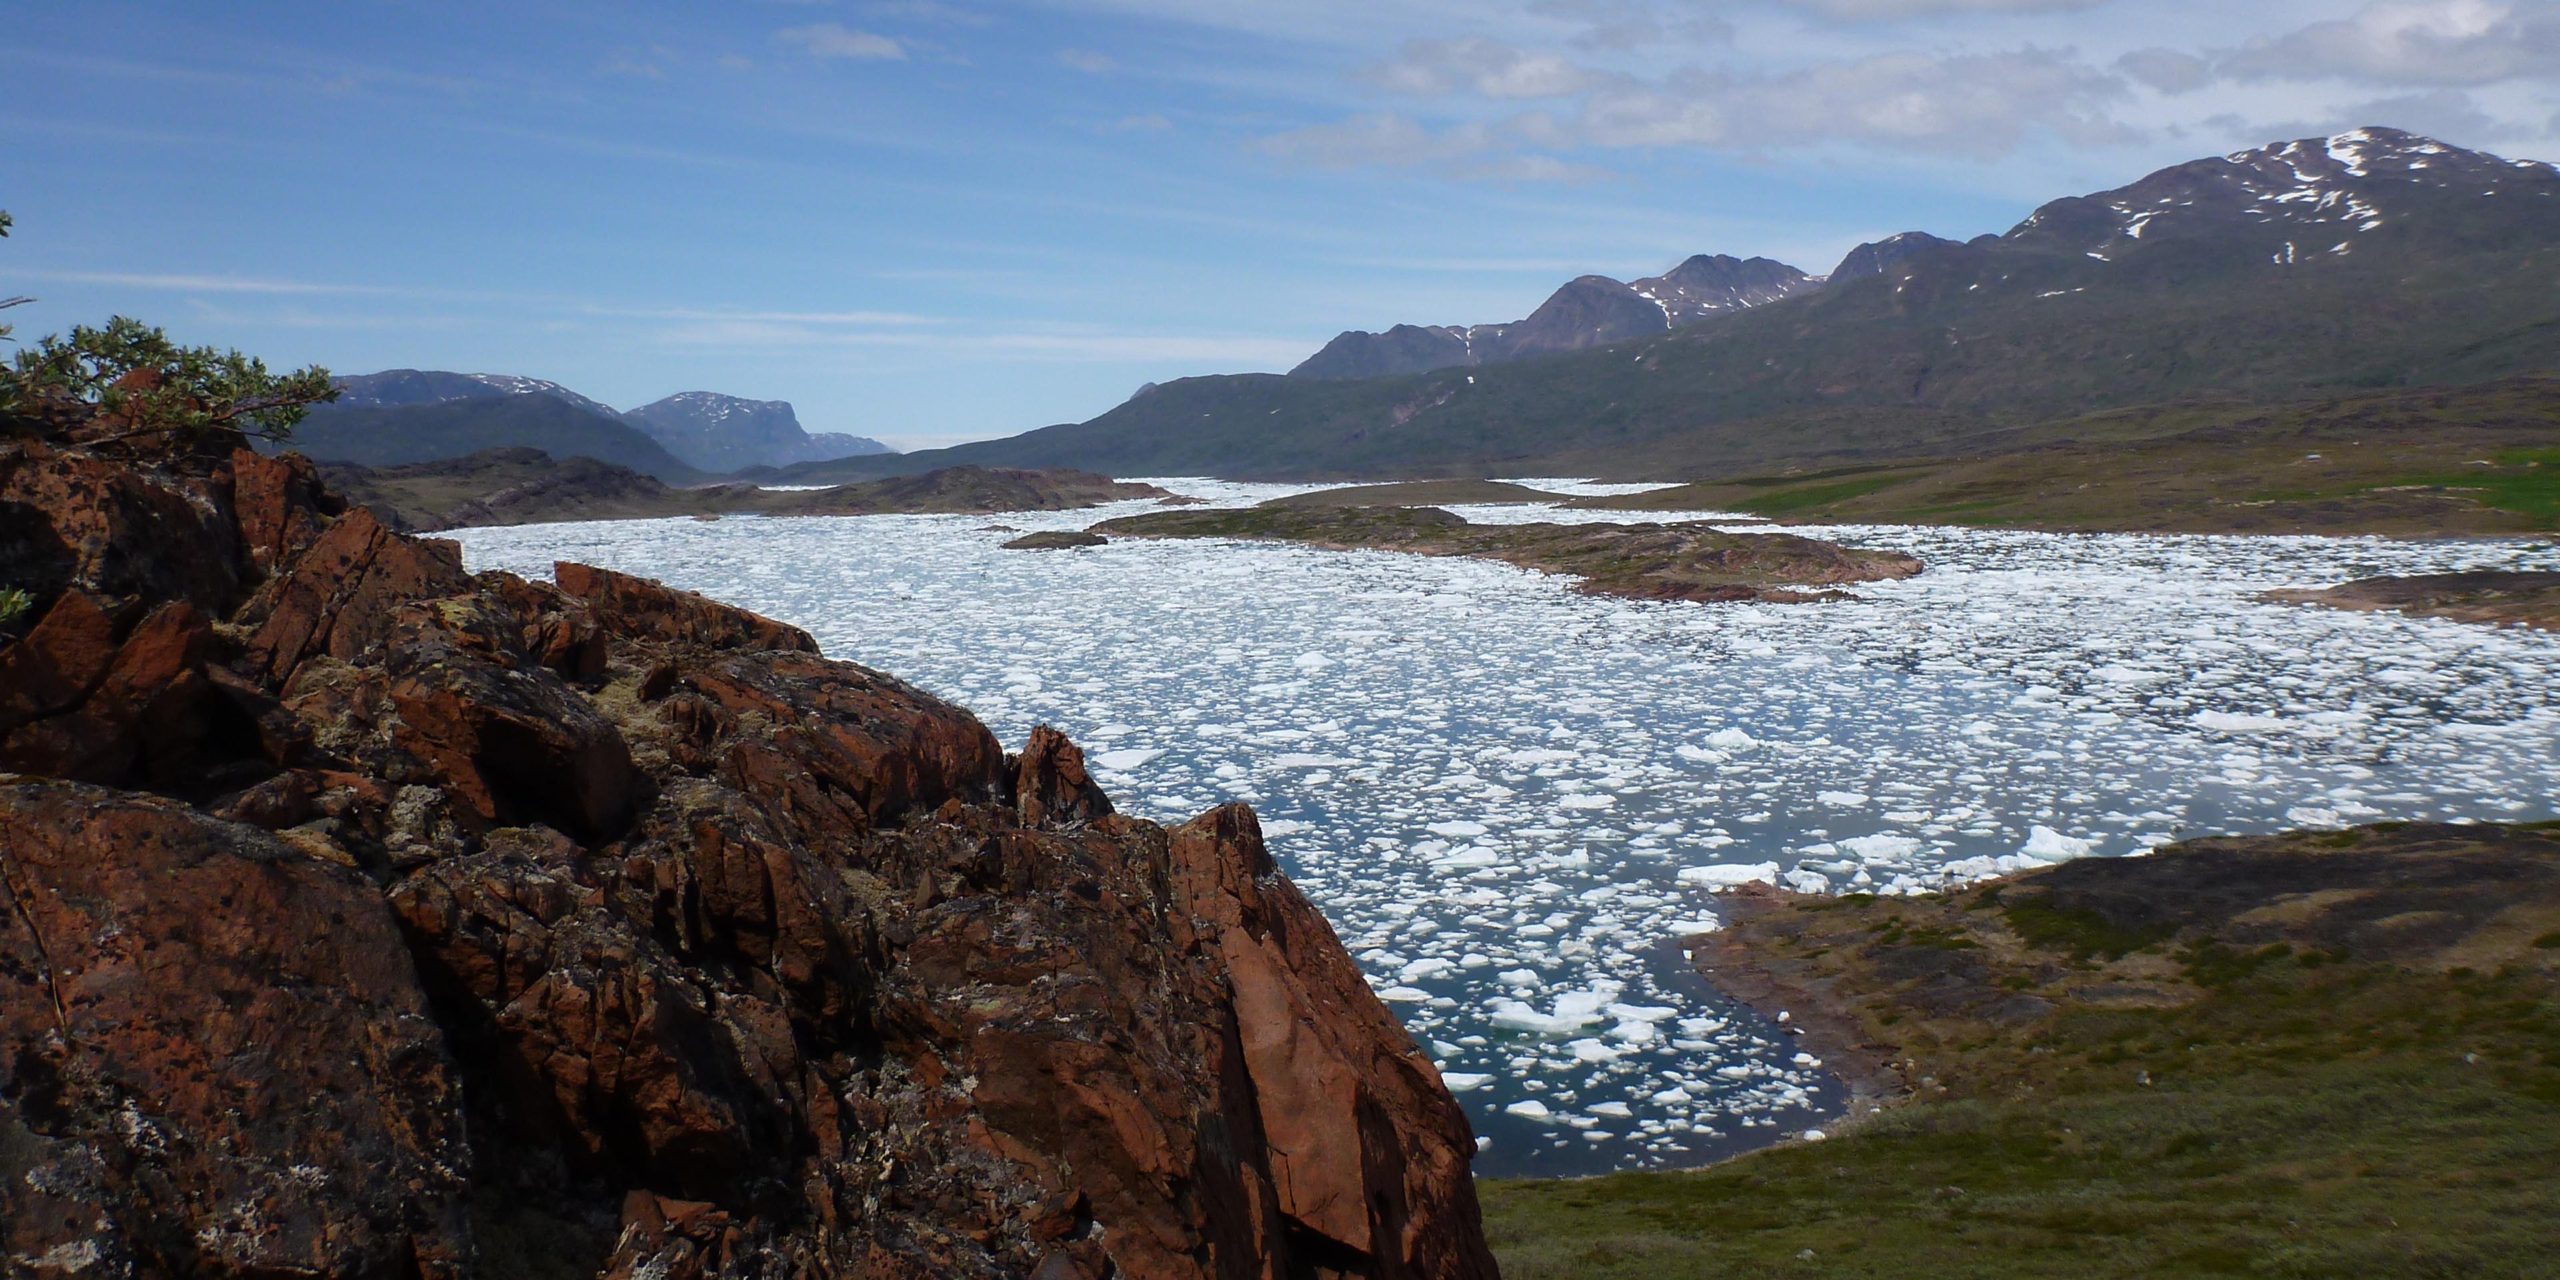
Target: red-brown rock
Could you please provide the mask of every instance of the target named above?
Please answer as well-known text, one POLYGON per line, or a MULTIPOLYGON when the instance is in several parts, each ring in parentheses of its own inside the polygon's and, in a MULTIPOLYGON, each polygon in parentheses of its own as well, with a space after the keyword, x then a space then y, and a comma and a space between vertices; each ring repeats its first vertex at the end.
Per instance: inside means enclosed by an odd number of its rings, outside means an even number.
POLYGON ((296 560, 319 538, 328 516, 344 508, 325 493, 316 466, 297 453, 272 458, 244 448, 234 452, 231 459, 233 498, 243 559, 262 577, 296 560))
POLYGON ((462 592, 467 585, 457 544, 444 540, 408 538, 387 529, 360 507, 337 519, 292 565, 258 593, 241 618, 259 628, 247 646, 242 670, 256 678, 280 685, 307 659, 319 655, 350 662, 388 639, 399 605, 462 592))
POLYGON ((1086 821, 1113 813, 1108 797, 1089 775, 1081 749, 1054 728, 1036 725, 1014 768, 1015 806, 1024 826, 1039 827, 1086 821))
POLYGON ((818 645, 805 631, 650 580, 577 563, 556 562, 553 575, 560 591, 587 604, 617 635, 666 641, 714 649, 744 648, 818 653, 818 645))
POLYGON ((0 1182, 0 1269, 14 1275, 458 1277, 469 1273, 470 1239, 462 1208, 471 1168, 446 1041, 416 980, 409 952, 376 887, 357 875, 174 803, 58 782, 0 786, 0 1029, 0 1182))
POLYGON ((975 717, 876 670, 823 658, 805 632, 642 579, 564 563, 557 587, 464 570, 454 545, 402 537, 319 490, 306 464, 197 443, 142 460, 108 451, 117 432, 25 430, 1 450, 0 561, 43 588, 34 625, 0 647, 0 766, 69 780, 0 785, 0 998, 0 1269, 204 1275, 994 1278, 1057 1280, 1488 1280, 1462 1115, 1316 912, 1272 867, 1248 809, 1227 808, 1174 831, 1114 814, 1073 742, 1045 727, 1012 759, 975 717))

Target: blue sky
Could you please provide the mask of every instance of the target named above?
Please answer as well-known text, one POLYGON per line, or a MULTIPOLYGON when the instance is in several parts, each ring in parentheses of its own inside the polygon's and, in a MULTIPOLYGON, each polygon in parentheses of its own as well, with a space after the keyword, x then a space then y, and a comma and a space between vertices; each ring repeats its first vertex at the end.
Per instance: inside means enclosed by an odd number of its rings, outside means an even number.
POLYGON ((693 388, 794 401, 805 425, 922 446, 1092 417, 1144 382, 1215 371, 1284 370, 1342 328, 1516 319, 1567 276, 1652 274, 1697 251, 1772 255, 1820 273, 1858 241, 1911 228, 1959 237, 2005 229, 2045 198, 2115 185, 2168 162, 2360 123, 2396 124, 2512 155, 2560 158, 2560 6, 2540 0, 2252 0, 1314 0, 1261 4, 1140 0, 399 4, 43 4, 14 11, 0 66, 0 203, 20 224, 0 253, 0 290, 41 299, 13 314, 23 335, 125 312, 183 337, 349 373, 408 366, 539 375, 624 407, 693 388))

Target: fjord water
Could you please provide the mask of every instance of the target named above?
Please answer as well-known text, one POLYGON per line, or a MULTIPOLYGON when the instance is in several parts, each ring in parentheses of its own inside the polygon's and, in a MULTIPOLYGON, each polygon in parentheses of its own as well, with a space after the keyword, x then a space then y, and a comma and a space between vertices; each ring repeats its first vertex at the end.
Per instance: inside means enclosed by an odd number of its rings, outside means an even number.
MULTIPOLYGON (((2479 542, 2045 535, 1895 527, 1809 531, 1924 558, 1920 579, 1858 587, 1862 603, 1803 606, 1656 604, 1582 597, 1562 581, 1487 562, 1202 541, 1125 542, 1086 552, 1000 551, 1011 529, 1069 529, 1148 506, 982 517, 669 520, 469 530, 460 535, 472 564, 546 577, 553 559, 583 560, 701 591, 808 628, 831 655, 883 668, 977 712, 1010 745, 1045 721, 1075 737, 1124 811, 1175 822, 1228 799, 1254 803, 1276 854, 1432 1055, 1486 1140, 1482 1173, 1556 1175, 1691 1163, 1801 1133, 1837 1113, 1838 1089, 1782 1029, 1718 998, 1688 971, 1674 940, 1715 925, 1714 880, 1768 875, 1803 890, 1906 892, 2073 856, 2131 854, 2174 838, 2392 820, 2534 820, 2560 814, 2560 635, 2255 602, 2264 589, 2486 566, 2560 568, 2560 551, 2479 542)), ((1239 503, 1301 489, 1174 479, 1168 488, 1239 503)), ((1649 517, 1521 507, 1468 509, 1473 520, 1649 517)))

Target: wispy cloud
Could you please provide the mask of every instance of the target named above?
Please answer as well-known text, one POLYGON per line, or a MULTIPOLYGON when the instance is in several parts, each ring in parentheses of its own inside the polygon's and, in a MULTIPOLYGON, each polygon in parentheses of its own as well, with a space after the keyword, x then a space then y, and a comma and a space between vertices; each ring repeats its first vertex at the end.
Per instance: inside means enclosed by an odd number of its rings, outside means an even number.
POLYGON ((849 28, 839 23, 830 22, 783 29, 776 33, 777 39, 820 59, 861 61, 905 61, 908 57, 907 49, 900 41, 877 33, 849 28))
POLYGON ((2335 77, 2389 85, 2443 87, 2477 86, 2560 72, 2560 7, 2547 3, 2504 4, 2483 0, 2382 0, 2346 18, 2318 22, 2270 40, 2254 43, 2225 61, 2221 69, 2235 76, 2274 79, 2335 77))
POLYGON ((413 297, 426 296, 417 291, 389 287, 204 274, 75 271, 38 269, 10 271, 11 276, 65 283, 114 286, 171 292, 304 296, 340 296, 413 297))

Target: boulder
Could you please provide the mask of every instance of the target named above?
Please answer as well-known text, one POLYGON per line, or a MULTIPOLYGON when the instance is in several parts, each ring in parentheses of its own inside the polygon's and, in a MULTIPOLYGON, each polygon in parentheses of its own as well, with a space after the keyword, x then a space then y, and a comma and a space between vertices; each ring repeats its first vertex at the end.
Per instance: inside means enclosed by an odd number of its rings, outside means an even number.
POLYGON ((0 785, 0 898, 0 1184, 0 1254, 10 1275, 457 1277, 470 1274, 470 1238, 463 1208, 471 1170, 455 1071, 405 942, 374 884, 268 837, 171 802, 58 781, 0 785))

